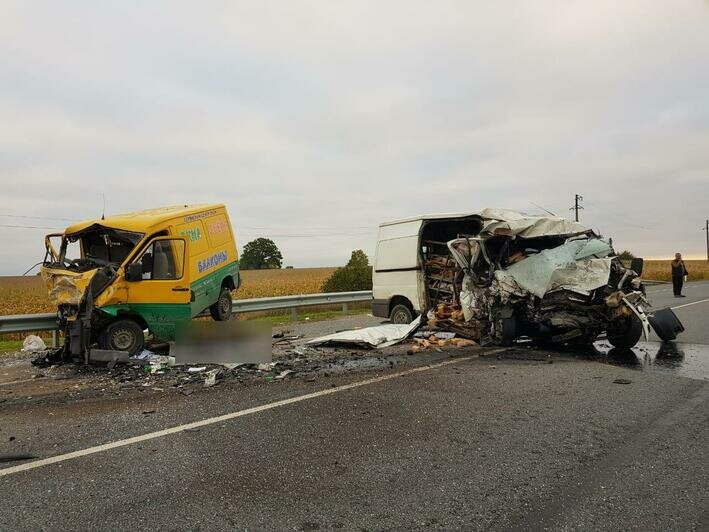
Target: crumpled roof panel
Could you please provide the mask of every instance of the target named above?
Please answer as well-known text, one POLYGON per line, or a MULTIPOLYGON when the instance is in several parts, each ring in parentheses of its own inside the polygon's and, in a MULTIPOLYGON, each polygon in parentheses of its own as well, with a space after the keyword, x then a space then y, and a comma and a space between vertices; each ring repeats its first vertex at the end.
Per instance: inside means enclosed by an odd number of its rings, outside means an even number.
POLYGON ((482 232, 492 234, 498 229, 508 230, 514 235, 524 238, 533 238, 547 236, 571 236, 579 234, 594 233, 591 229, 578 222, 559 217, 549 216, 533 216, 506 209, 487 208, 478 213, 486 222, 482 232))

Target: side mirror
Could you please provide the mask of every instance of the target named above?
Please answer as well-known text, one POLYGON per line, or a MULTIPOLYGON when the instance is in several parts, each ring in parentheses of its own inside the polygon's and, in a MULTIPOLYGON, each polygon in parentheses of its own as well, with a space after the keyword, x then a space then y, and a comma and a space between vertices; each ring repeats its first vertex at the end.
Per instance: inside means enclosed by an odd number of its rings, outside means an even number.
POLYGON ((125 276, 126 281, 133 282, 142 280, 142 265, 139 261, 128 265, 126 269, 125 276))
POLYGON ((631 260, 631 262, 630 269, 634 271, 638 276, 642 275, 644 263, 644 259, 642 258, 636 257, 631 260))

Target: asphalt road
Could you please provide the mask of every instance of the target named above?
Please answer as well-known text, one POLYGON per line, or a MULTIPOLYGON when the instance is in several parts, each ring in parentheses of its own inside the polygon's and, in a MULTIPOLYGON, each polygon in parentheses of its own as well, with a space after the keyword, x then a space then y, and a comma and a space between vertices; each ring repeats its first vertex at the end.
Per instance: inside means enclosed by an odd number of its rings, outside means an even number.
MULTIPOLYGON (((671 284, 665 284, 648 287, 647 292, 651 303, 655 309, 667 307, 673 308, 687 330, 681 336, 680 341, 687 344, 709 344, 709 280, 686 283, 683 290, 684 298, 674 298, 671 284)), ((653 335, 653 340, 658 340, 653 335)))
MULTIPOLYGON (((426 365, 419 359, 392 367, 270 382, 225 383, 187 396, 148 391, 138 397, 97 396, 39 403, 16 401, 0 410, 0 457, 25 453, 37 458, 0 464, 0 530, 173 529, 353 529, 368 530, 401 529, 707 530, 709 519, 709 383, 701 379, 648 371, 586 357, 516 348, 503 351, 484 349, 431 353, 426 365)), ((692 343, 706 343, 708 301, 676 309, 692 343)), ((653 287, 650 294, 656 307, 683 305, 709 298, 709 283, 689 283, 684 299, 667 298, 667 287, 653 287)), ((369 318, 362 316, 297 327, 297 331, 312 335, 367 323, 369 318)))

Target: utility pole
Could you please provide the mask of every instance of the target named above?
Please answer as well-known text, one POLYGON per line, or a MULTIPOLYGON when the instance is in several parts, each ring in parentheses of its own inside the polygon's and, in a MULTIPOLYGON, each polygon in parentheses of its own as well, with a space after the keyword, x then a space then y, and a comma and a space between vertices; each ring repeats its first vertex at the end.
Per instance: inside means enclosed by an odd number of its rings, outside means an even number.
POLYGON ((706 235, 707 256, 707 262, 709 262, 709 220, 708 218, 705 222, 705 228, 704 228, 706 235))
POLYGON ((579 194, 575 194, 574 205, 573 207, 568 210, 574 210, 575 214, 575 221, 578 222, 579 220, 579 216, 578 211, 584 208, 580 205, 579 201, 583 201, 583 197, 579 194))

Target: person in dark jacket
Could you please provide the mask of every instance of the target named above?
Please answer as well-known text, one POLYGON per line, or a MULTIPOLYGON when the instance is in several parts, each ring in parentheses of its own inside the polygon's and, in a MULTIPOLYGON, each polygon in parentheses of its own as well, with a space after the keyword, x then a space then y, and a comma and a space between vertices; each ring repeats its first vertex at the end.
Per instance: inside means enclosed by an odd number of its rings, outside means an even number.
POLYGON ((684 262, 680 253, 675 253, 675 259, 671 263, 672 277, 674 296, 677 297, 686 297, 681 293, 685 277, 688 275, 684 262))

